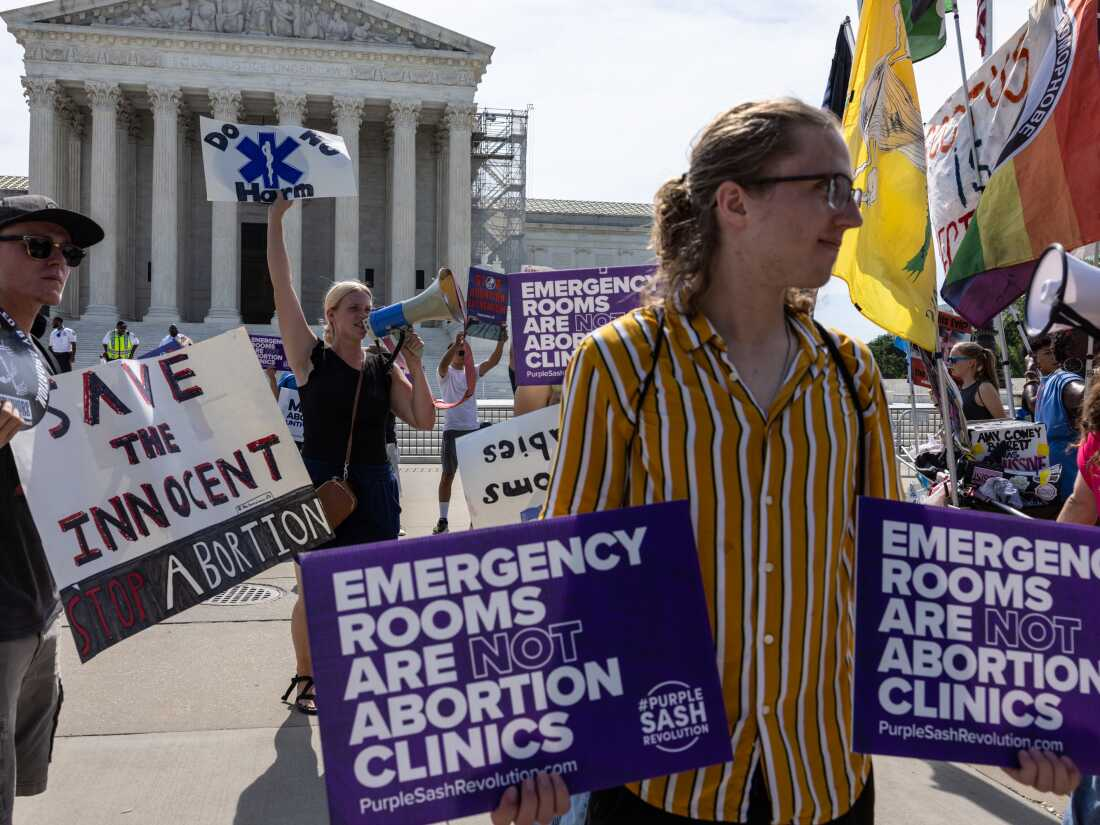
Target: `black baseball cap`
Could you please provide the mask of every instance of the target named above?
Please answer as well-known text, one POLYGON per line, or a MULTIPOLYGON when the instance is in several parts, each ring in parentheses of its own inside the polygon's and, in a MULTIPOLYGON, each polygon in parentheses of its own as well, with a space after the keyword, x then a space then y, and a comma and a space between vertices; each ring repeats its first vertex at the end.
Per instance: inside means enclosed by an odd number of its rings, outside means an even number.
POLYGON ((81 214, 60 208, 52 199, 42 195, 27 194, 12 196, 0 199, 0 229, 19 222, 40 221, 53 223, 62 227, 69 233, 72 243, 80 247, 86 248, 94 245, 104 239, 104 231, 94 220, 81 214))

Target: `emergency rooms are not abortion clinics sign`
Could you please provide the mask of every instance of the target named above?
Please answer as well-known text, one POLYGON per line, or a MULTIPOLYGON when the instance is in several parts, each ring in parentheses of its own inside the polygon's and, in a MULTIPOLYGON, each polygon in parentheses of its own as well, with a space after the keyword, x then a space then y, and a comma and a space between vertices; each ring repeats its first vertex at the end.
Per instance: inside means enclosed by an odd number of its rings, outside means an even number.
POLYGON ((506 788, 538 770, 560 772, 571 791, 578 792, 728 761, 732 755, 687 502, 676 502, 421 539, 381 543, 304 555, 302 565, 311 649, 317 686, 331 824, 433 823, 492 810, 506 788))
POLYGON ((511 336, 517 385, 554 385, 562 382, 566 366, 580 342, 587 334, 638 306, 641 290, 656 269, 653 265, 625 267, 584 269, 512 274, 508 276, 512 331, 511 336))
POLYGON ((356 180, 344 140, 338 136, 299 126, 279 126, 238 124, 201 117, 202 149, 208 201, 273 203, 281 193, 287 199, 357 195, 356 180))
POLYGON ((109 646, 156 623, 332 537, 319 502, 243 328, 154 359, 113 362, 91 369, 57 376, 45 417, 38 426, 17 436, 12 445, 25 492, 80 655, 84 662, 109 646))
POLYGON ((854 709, 854 750, 948 761, 1016 766, 1016 750, 1037 747, 1070 756, 1085 773, 1100 773, 1100 640, 1096 593, 1100 582, 1100 530, 1078 526, 863 498, 859 506, 856 678, 854 709))

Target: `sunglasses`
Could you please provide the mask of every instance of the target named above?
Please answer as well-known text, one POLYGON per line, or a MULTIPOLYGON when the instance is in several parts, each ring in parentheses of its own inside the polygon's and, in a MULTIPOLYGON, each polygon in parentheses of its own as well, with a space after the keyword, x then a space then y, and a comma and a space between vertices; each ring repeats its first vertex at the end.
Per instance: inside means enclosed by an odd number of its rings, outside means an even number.
POLYGON ((955 364, 967 361, 973 360, 973 357, 961 356, 947 356, 946 361, 950 364, 955 364))
POLYGON ((0 241, 20 241, 24 243, 27 253, 32 259, 45 260, 50 257, 54 248, 59 249, 67 265, 71 267, 77 267, 87 255, 86 250, 72 243, 57 243, 47 236, 33 235, 24 235, 20 236, 0 236, 0 241))

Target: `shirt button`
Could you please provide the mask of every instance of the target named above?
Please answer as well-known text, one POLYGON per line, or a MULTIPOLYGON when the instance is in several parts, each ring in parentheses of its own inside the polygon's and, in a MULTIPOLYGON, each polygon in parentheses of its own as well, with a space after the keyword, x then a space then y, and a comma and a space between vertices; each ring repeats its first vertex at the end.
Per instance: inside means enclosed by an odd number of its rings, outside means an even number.
POLYGON ((765 564, 764 568, 766 573, 770 573, 774 572, 774 565, 770 562, 765 564))
POLYGON ((763 715, 768 715, 770 712, 770 706, 766 705, 762 706, 761 711, 763 715))
POLYGON ((771 506, 773 503, 773 499, 770 495, 766 497, 765 501, 766 505, 771 506))
POLYGON ((764 638, 765 645, 770 645, 774 643, 774 636, 770 634, 766 634, 764 638))

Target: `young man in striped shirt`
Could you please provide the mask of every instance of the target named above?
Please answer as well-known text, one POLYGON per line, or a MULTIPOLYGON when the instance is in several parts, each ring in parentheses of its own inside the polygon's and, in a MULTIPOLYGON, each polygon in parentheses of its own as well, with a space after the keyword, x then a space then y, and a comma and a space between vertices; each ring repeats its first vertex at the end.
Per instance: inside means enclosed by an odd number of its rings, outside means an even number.
POLYGON ((863 494, 896 499, 897 483, 888 410, 876 364, 866 346, 843 336, 826 337, 812 322, 804 293, 828 282, 844 232, 862 223, 849 155, 832 114, 794 100, 778 100, 740 106, 716 118, 697 140, 688 174, 665 184, 656 196, 654 244, 660 263, 645 309, 623 317, 584 340, 567 373, 562 437, 545 512, 552 516, 683 498, 690 504, 731 734, 734 761, 592 795, 590 823, 664 823, 675 817, 739 823, 872 823, 874 790, 869 757, 853 753, 850 742, 857 476, 863 474, 863 494), (651 390, 640 400, 642 387, 652 371, 651 390), (567 433, 583 430, 588 438, 572 440, 567 433), (849 396, 849 378, 859 398, 849 396))
MULTIPOLYGON (((688 173, 663 185, 656 196, 653 245, 660 264, 643 308, 611 322, 583 341, 566 372, 561 435, 544 515, 550 517, 681 499, 689 501, 728 717, 733 761, 592 794, 588 825, 684 825, 689 821, 860 825, 873 822, 874 791, 870 758, 851 749, 854 636, 855 517, 857 495, 897 498, 898 488, 888 408, 876 365, 866 345, 815 326, 805 292, 827 284, 844 232, 861 224, 859 191, 853 188, 851 158, 832 114, 797 101, 784 99, 739 105, 716 118, 696 140, 688 173)), ((560 776, 506 792, 492 818, 495 824, 545 822, 565 806, 560 776)))

